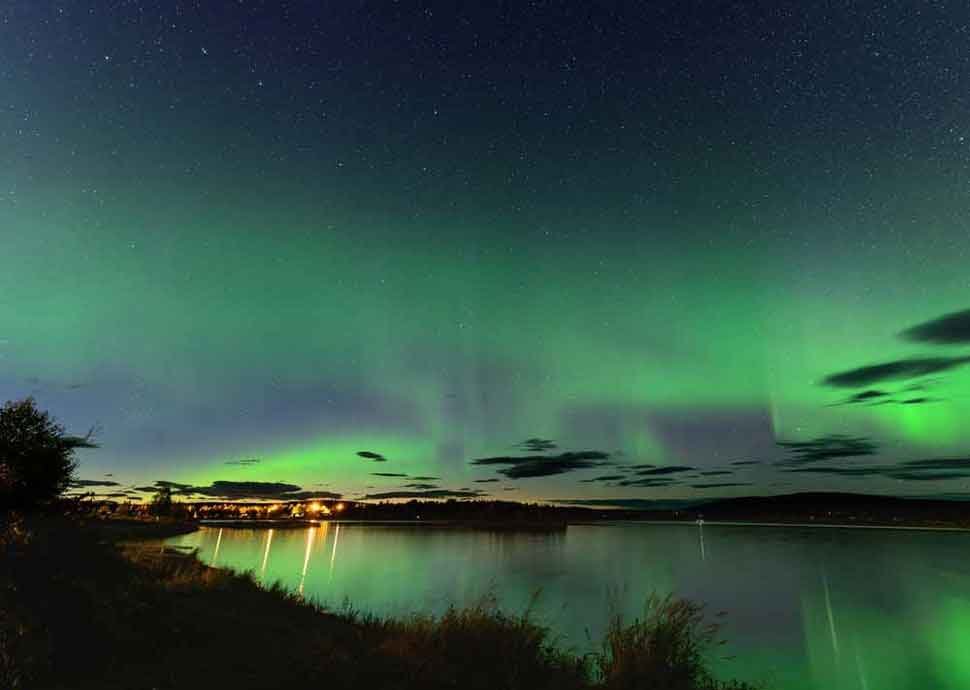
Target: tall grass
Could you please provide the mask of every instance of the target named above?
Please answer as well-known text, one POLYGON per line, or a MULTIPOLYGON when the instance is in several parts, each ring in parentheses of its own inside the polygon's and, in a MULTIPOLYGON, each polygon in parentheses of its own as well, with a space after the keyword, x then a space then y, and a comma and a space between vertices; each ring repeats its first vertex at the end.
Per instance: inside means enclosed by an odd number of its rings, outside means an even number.
POLYGON ((529 610, 519 615, 510 615, 500 610, 494 597, 490 596, 467 608, 450 607, 442 616, 416 615, 402 619, 363 618, 361 622, 378 641, 381 652, 398 664, 410 687, 517 688, 587 688, 587 664, 584 659, 561 651, 556 647, 548 629, 532 620, 529 610))
POLYGON ((721 688, 745 688, 744 684, 731 682, 727 684, 717 681, 709 670, 713 651, 724 642, 718 639, 719 624, 705 620, 702 606, 690 600, 652 595, 645 602, 643 616, 627 624, 619 614, 613 615, 602 644, 602 651, 594 655, 595 670, 603 688, 607 690, 632 690, 636 688, 650 688, 654 690, 717 690, 721 688))

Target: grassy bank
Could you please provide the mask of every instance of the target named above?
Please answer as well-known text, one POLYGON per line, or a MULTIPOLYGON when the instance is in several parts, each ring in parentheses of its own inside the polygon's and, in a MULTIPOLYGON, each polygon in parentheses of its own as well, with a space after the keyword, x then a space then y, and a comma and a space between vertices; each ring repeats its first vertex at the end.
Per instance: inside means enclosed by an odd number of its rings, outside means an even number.
POLYGON ((261 589, 250 577, 204 566, 193 557, 164 548, 156 539, 185 529, 176 523, 124 523, 38 519, 3 525, 0 541, 0 687, 60 689, 167 688, 259 688, 305 686, 349 688, 460 688, 467 690, 506 688, 705 690, 748 687, 710 679, 705 666, 714 642, 714 629, 704 626, 697 607, 682 601, 652 601, 643 619, 628 625, 615 620, 601 653, 580 657, 558 650, 548 631, 523 616, 503 615, 490 601, 469 609, 451 611, 439 618, 415 617, 403 620, 381 620, 347 613, 331 614, 279 589, 261 589))

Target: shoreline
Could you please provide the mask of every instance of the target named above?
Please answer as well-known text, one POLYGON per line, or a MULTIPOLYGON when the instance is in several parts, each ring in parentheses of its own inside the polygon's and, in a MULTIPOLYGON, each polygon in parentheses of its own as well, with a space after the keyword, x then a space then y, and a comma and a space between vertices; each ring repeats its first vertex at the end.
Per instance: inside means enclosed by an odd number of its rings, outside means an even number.
POLYGON ((45 687, 51 690, 191 690, 195 688, 232 687, 241 690, 326 684, 330 688, 396 688, 400 690, 491 690, 497 687, 524 690, 605 690, 638 687, 677 687, 686 690, 755 690, 748 683, 715 679, 709 670, 707 653, 715 650, 698 603, 672 598, 649 598, 646 603, 655 616, 648 621, 615 622, 608 653, 581 656, 558 646, 550 631, 523 614, 505 614, 488 598, 467 608, 453 608, 439 616, 374 617, 351 608, 334 611, 276 585, 264 586, 250 575, 200 561, 196 555, 166 546, 164 538, 197 530, 197 524, 168 521, 71 520, 28 516, 6 535, 0 551, 0 677, 0 687, 45 687), (80 569, 50 568, 50 553, 67 562, 84 563, 80 569), (668 663, 677 648, 698 651, 668 663), (212 659, 232 659, 215 668, 212 659))
POLYGON ((462 528, 510 531, 562 531, 571 526, 591 526, 645 525, 701 527, 736 527, 858 529, 901 531, 914 531, 970 533, 970 527, 940 525, 843 523, 724 520, 705 520, 700 526, 695 520, 669 519, 632 519, 565 521, 561 523, 454 520, 349 520, 342 519, 280 520, 215 519, 186 523, 197 525, 196 529, 206 527, 273 529, 292 529, 315 526, 325 523, 331 524, 386 527, 462 528))
MULTIPOLYGON (((694 527, 754 527, 777 528, 815 528, 838 529, 858 529, 912 531, 961 532, 970 533, 970 527, 915 525, 896 525, 808 522, 785 522, 755 521, 751 522, 734 520, 706 520, 700 525, 695 521, 673 520, 624 520, 611 523, 665 525, 673 524, 694 527)), ((611 524, 607 522, 601 523, 591 522, 589 523, 569 523, 590 526, 600 524, 611 524)))

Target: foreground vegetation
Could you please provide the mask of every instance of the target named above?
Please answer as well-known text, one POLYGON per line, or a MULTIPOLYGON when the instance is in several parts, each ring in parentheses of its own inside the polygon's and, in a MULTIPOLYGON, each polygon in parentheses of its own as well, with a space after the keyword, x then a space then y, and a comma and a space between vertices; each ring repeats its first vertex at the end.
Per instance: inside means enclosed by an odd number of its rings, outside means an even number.
POLYGON ((145 541, 143 537, 163 537, 182 529, 177 523, 82 522, 50 518, 6 521, 0 539, 0 688, 250 688, 289 687, 296 683, 332 688, 506 688, 706 690, 747 688, 741 683, 722 684, 709 676, 706 665, 714 646, 714 628, 704 624, 698 606, 679 600, 652 600, 643 619, 628 625, 615 619, 600 653, 581 657, 557 649, 548 631, 525 616, 508 616, 488 601, 469 609, 453 610, 439 618, 419 616, 402 620, 377 619, 348 612, 330 613, 278 588, 262 589, 249 577, 205 566, 193 557, 164 548, 159 541, 145 541))

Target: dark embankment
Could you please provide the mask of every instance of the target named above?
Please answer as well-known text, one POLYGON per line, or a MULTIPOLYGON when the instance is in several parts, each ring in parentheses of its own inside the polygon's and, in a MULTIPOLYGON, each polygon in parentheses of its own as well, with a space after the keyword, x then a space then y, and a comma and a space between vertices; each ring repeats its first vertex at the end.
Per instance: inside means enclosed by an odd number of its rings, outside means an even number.
POLYGON ((970 501, 945 500, 929 498, 905 498, 881 495, 831 492, 804 492, 792 494, 758 497, 743 497, 715 500, 682 512, 691 518, 702 516, 706 519, 757 522, 812 522, 820 524, 852 524, 885 526, 952 527, 970 528, 970 501))
POLYGON ((121 542, 143 534, 156 538, 185 528, 173 523, 148 524, 36 519, 5 522, 0 543, 0 688, 115 689, 269 688, 273 687, 525 689, 647 688, 682 690, 748 687, 711 680, 705 665, 714 646, 713 630, 704 625, 698 607, 684 601, 652 601, 643 619, 628 626, 616 621, 600 654, 582 658, 556 649, 548 632, 525 617, 504 615, 488 602, 435 619, 377 620, 346 613, 330 614, 280 590, 259 588, 250 578, 204 566, 193 557, 164 548, 159 541, 121 542))

